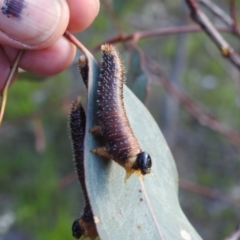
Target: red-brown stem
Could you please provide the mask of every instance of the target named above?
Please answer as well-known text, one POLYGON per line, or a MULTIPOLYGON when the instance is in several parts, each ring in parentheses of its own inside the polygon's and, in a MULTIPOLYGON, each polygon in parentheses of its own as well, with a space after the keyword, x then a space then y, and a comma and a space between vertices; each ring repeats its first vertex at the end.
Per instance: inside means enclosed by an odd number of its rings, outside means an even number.
POLYGON ((189 8, 191 13, 190 14, 193 20, 202 27, 202 28, 209 37, 215 44, 219 49, 222 55, 228 59, 232 64, 240 70, 240 57, 234 50, 230 45, 220 34, 217 29, 208 18, 200 9, 197 4, 195 0, 186 0, 186 2, 189 8))
POLYGON ((210 0, 198 0, 198 3, 202 5, 216 16, 221 20, 228 26, 232 28, 233 24, 233 21, 231 17, 216 4, 214 3, 210 0))
POLYGON ((203 196, 217 200, 219 200, 226 203, 236 207, 239 208, 240 208, 240 203, 236 201, 230 197, 226 195, 218 190, 209 188, 209 187, 201 185, 185 179, 180 178, 179 181, 179 187, 185 190, 190 191, 203 196))
POLYGON ((151 71, 158 76, 161 83, 164 88, 181 104, 188 113, 202 125, 207 127, 221 134, 229 140, 233 145, 237 147, 238 150, 240 150, 240 133, 236 132, 226 125, 218 120, 213 114, 200 107, 194 100, 187 96, 183 93, 175 86, 165 76, 163 71, 158 63, 157 63, 153 60, 149 58, 145 55, 146 61, 144 62, 148 63, 148 66, 151 71))
POLYGON ((68 31, 67 30, 64 34, 65 37, 71 42, 79 49, 81 49, 85 48, 83 44, 71 33, 68 31))
POLYGON ((238 32, 238 26, 237 15, 237 11, 236 0, 230 0, 230 11, 233 22, 233 26, 232 26, 234 31, 237 32, 238 32))
MULTIPOLYGON (((96 51, 100 50, 102 44, 107 43, 114 44, 114 43, 130 41, 134 39, 140 39, 164 35, 164 36, 168 35, 185 33, 200 32, 203 30, 199 27, 194 25, 189 25, 191 26, 184 26, 172 27, 156 29, 144 31, 138 31, 131 34, 122 34, 118 35, 99 44, 92 49, 92 51, 96 51)), ((229 33, 233 32, 232 29, 225 27, 216 27, 219 31, 224 32, 229 32, 229 33)))

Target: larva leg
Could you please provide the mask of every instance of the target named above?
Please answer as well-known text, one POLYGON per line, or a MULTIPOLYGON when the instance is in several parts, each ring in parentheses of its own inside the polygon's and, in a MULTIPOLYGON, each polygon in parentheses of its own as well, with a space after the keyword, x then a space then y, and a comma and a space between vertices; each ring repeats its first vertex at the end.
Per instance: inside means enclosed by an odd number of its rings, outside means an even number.
POLYGON ((107 153, 106 147, 97 147, 99 148, 95 148, 91 150, 91 152, 107 158, 111 158, 110 154, 109 153, 108 151, 107 153))
POLYGON ((130 170, 126 170, 126 173, 124 181, 125 182, 130 178, 133 173, 135 173, 143 182, 144 179, 143 174, 142 176, 141 171, 132 169, 130 170))
POLYGON ((134 170, 126 170, 126 173, 124 181, 126 184, 126 182, 134 172, 134 170))
POLYGON ((94 125, 89 131, 89 132, 94 134, 97 135, 102 136, 102 134, 101 127, 97 125, 94 125))

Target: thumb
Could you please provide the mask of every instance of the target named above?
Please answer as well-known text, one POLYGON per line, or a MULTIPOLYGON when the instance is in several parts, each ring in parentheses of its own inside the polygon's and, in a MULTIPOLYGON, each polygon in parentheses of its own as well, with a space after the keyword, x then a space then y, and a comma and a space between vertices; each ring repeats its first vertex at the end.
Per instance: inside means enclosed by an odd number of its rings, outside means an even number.
POLYGON ((67 27, 69 20, 69 11, 68 6, 65 0, 0 0, 0 44, 6 45, 17 48, 28 49, 37 49, 44 48, 49 46, 59 38, 63 34, 67 27))

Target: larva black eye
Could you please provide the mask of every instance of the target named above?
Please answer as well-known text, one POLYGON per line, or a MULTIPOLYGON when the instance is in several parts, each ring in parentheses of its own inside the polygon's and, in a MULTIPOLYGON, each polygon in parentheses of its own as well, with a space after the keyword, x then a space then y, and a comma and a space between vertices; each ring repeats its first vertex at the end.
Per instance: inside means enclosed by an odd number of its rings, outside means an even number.
POLYGON ((137 155, 137 167, 142 171, 140 172, 144 175, 150 173, 152 164, 152 162, 151 158, 149 154, 145 152, 142 152, 137 155))
POLYGON ((78 239, 82 236, 83 230, 80 225, 79 222, 78 218, 77 220, 74 221, 72 225, 72 232, 73 238, 74 236, 77 240, 78 239))

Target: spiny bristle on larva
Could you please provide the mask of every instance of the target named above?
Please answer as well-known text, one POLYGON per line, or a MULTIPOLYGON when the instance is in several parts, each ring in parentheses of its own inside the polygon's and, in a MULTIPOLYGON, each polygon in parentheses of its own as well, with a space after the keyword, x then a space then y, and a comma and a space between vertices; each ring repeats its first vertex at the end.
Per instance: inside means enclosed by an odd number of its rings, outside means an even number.
POLYGON ((85 118, 85 114, 81 104, 81 97, 79 97, 72 103, 71 108, 71 110, 69 118, 70 136, 71 136, 73 152, 74 152, 74 162, 77 164, 83 161, 83 153, 84 145, 83 145, 85 130, 85 122, 86 122, 85 118))
POLYGON ((88 87, 88 83, 89 73, 88 58, 87 60, 86 56, 82 55, 82 57, 81 55, 78 61, 78 64, 81 76, 82 76, 82 79, 87 89, 88 87))
MULTIPOLYGON (((77 96, 79 97, 74 101, 71 103, 71 107, 70 112, 68 116, 68 122, 67 127, 70 134, 72 132, 71 125, 70 127, 73 116, 73 114, 77 109, 78 107, 82 107, 81 101, 82 97, 81 96, 77 96)), ((72 139, 71 135, 70 138, 71 139, 72 139)))
POLYGON ((113 46, 113 45, 107 43, 102 45, 101 46, 101 50, 104 51, 110 52, 111 51, 116 51, 116 50, 113 46))
POLYGON ((119 62, 122 66, 122 63, 118 52, 114 46, 109 44, 104 44, 102 46, 101 44, 101 49, 104 53, 114 56, 117 60, 121 61, 119 62))
POLYGON ((125 77, 124 77, 126 72, 124 66, 122 62, 122 60, 118 52, 114 46, 109 44, 103 44, 101 47, 101 51, 102 49, 103 53, 109 56, 113 57, 113 60, 116 65, 115 66, 115 72, 118 72, 123 82, 125 82, 125 77))
POLYGON ((87 58, 83 55, 82 55, 79 57, 78 64, 80 67, 83 67, 87 65, 87 58))
POLYGON ((78 107, 82 107, 82 106, 81 102, 82 98, 81 96, 77 96, 79 97, 74 101, 72 103, 71 108, 71 112, 76 111, 76 110, 78 107))

